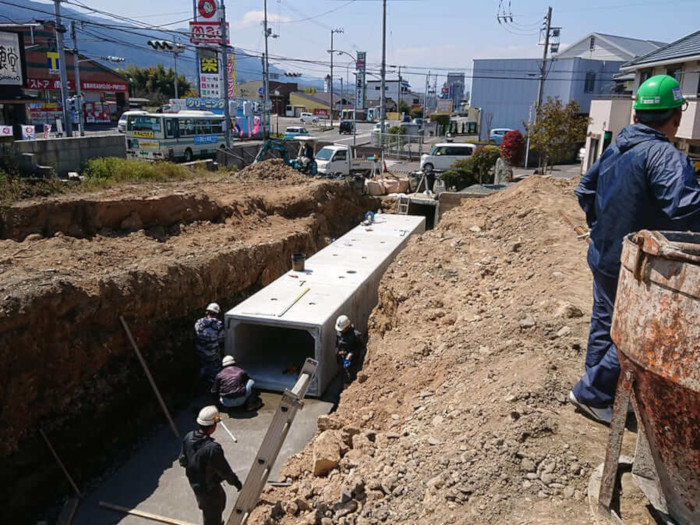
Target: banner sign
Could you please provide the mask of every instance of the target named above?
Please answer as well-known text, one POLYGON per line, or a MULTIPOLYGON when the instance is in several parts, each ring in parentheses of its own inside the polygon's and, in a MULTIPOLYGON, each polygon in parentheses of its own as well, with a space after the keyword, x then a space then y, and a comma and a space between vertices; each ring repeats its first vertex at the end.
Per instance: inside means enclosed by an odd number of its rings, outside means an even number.
POLYGON ((22 140, 34 140, 36 137, 35 130, 35 126, 31 125, 22 125, 22 140))
POLYGON ((355 107, 358 109, 362 109, 366 107, 366 92, 365 88, 366 84, 366 52, 357 52, 356 71, 355 107))
POLYGON ((51 124, 45 124, 44 127, 44 132, 43 137, 44 139, 48 139, 49 138, 52 127, 51 124))
POLYGON ((0 32, 0 85, 23 85, 22 71, 20 59, 20 54, 19 35, 15 33, 0 32))
POLYGON ((1 126, 0 127, 0 137, 12 137, 13 135, 13 131, 12 126, 3 125, 1 126))
POLYGON ((207 110, 217 114, 223 114, 224 106, 224 100, 222 99, 203 98, 195 97, 188 97, 186 100, 187 109, 202 110, 207 110))
MULTIPOLYGON (((128 85, 124 83, 94 82, 86 81, 81 81, 81 89, 84 91, 95 91, 118 92, 128 92, 128 85)), ((45 79, 29 78, 27 81, 27 85, 28 89, 47 90, 61 90, 61 83, 59 79, 45 79)), ((72 80, 67 80, 67 88, 70 90, 74 90, 74 84, 72 80)))
POLYGON ((233 50, 228 53, 227 67, 228 83, 228 94, 229 98, 235 97, 236 70, 235 69, 235 51, 233 50))
MULTIPOLYGON (((190 42, 194 44, 221 44, 222 37, 221 32, 221 24, 218 22, 189 22, 190 32, 190 42)), ((226 22, 226 27, 227 35, 229 34, 229 24, 226 22)), ((227 37, 227 45, 229 42, 228 36, 227 37)))

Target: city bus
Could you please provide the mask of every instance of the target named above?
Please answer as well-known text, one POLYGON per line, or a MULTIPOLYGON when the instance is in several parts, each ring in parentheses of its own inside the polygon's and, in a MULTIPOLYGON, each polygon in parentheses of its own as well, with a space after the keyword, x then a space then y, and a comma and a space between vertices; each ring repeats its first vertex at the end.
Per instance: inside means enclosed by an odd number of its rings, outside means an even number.
POLYGON ((196 158, 213 157, 217 149, 225 147, 224 125, 224 117, 210 112, 194 111, 172 114, 144 114, 128 116, 126 128, 126 157, 132 159, 157 160, 183 160, 188 162, 196 158))

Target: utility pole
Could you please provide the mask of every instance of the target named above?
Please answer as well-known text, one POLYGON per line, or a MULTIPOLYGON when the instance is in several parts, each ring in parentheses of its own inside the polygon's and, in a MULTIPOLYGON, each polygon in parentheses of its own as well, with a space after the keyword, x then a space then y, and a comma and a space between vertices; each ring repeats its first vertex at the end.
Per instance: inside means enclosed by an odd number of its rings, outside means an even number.
POLYGON ((429 84, 430 70, 426 76, 425 83, 425 90, 423 104, 423 113, 424 125, 425 127, 425 122, 427 119, 428 94, 429 88, 429 84))
POLYGON ((221 12, 220 19, 221 45, 222 62, 224 65, 223 69, 224 101, 224 127, 225 143, 227 148, 231 148, 231 123, 229 103, 228 80, 228 51, 227 38, 226 21, 224 0, 221 0, 220 5, 221 12))
POLYGON ((329 103, 330 113, 330 123, 331 129, 333 126, 333 108, 334 104, 333 99, 334 92, 333 83, 333 66, 334 46, 334 33, 342 34, 345 31, 342 29, 331 29, 330 33, 331 35, 330 62, 330 99, 329 103))
POLYGON ((542 102, 544 81, 545 79, 546 63, 549 46, 550 33, 552 13, 552 8, 549 6, 546 18, 545 39, 544 48, 539 81, 537 99, 537 110, 539 110, 542 102))
POLYGON ((385 94, 386 74, 386 0, 383 0, 383 11, 382 34, 382 59, 381 63, 380 102, 380 146, 383 146, 383 138, 385 130, 386 114, 386 98, 385 94))
MULTIPOLYGON (((264 66, 264 95, 263 99, 264 105, 264 115, 266 115, 266 120, 269 124, 270 118, 270 113, 268 108, 269 92, 269 63, 268 40, 272 30, 268 28, 267 7, 267 0, 264 0, 264 21, 265 43, 264 66)), ((263 137, 266 138, 265 129, 265 123, 263 123, 263 137)))
POLYGON ((181 49, 184 51, 179 43, 174 43, 174 47, 172 53, 173 53, 174 69, 174 93, 175 99, 179 99, 178 88, 178 84, 177 61, 177 56, 181 49))
POLYGON ((78 111, 78 128, 80 136, 84 136, 83 119, 83 108, 81 87, 80 74, 79 55, 77 43, 75 21, 71 21, 71 36, 73 44, 73 59, 76 95, 78 111))
POLYGON ((61 21, 60 6, 60 0, 54 0, 55 22, 55 27, 57 42, 57 50, 59 57, 59 67, 61 86, 61 92, 62 110, 65 126, 65 130, 67 137, 72 137, 72 120, 68 105, 67 68, 66 69, 64 42, 63 34, 66 30, 61 21))

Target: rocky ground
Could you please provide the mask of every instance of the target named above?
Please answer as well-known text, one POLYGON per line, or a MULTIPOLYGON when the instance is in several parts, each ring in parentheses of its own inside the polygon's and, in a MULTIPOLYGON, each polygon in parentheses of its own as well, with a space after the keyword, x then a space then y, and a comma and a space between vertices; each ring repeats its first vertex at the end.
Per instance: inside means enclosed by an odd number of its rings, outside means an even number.
MULTIPOLYGON (((590 472, 603 461, 608 429, 577 414, 565 398, 582 372, 591 304, 591 278, 585 262, 586 245, 561 218, 560 211, 581 225, 584 221, 572 193, 576 182, 534 176, 487 199, 470 200, 444 216, 437 229, 412 239, 384 276, 380 289, 380 300, 370 319, 368 357, 361 376, 343 394, 336 413, 319 419, 319 431, 306 450, 287 461, 280 478, 292 485, 267 489, 249 524, 454 524, 458 523, 519 524, 584 524, 594 522, 586 498, 590 472)), ((625 497, 619 506, 627 523, 652 523, 636 488, 623 478, 625 497)), ((626 449, 634 438, 628 433, 626 449)))

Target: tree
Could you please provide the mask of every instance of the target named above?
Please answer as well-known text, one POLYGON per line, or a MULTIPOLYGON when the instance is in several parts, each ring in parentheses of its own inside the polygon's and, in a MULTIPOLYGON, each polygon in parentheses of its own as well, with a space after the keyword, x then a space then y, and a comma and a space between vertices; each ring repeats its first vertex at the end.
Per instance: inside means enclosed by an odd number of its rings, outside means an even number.
POLYGON ((455 162, 450 169, 444 172, 442 176, 442 180, 447 188, 453 188, 457 191, 474 184, 486 184, 493 183, 494 177, 493 168, 500 155, 498 146, 490 146, 478 147, 470 157, 455 162))
MULTIPOLYGON (((174 98, 174 89, 175 75, 173 69, 168 67, 167 71, 161 63, 154 66, 142 67, 131 65, 127 66, 125 70, 119 70, 122 74, 130 78, 130 83, 132 87, 132 96, 147 98, 155 105, 161 105, 167 102, 170 98, 174 98)), ((178 94, 184 94, 191 90, 192 86, 183 75, 178 75, 178 94)))
POLYGON ((416 108, 411 110, 411 116, 414 118, 423 118, 424 113, 422 108, 416 108))
POLYGON ((546 172, 547 166, 551 169, 556 162, 561 162, 576 145, 584 141, 589 120, 588 116, 581 114, 581 109, 576 100, 572 100, 564 106, 559 98, 555 99, 548 97, 546 102, 537 109, 535 120, 531 126, 525 126, 530 139, 531 146, 540 152, 540 166, 542 173, 546 172))
POLYGON ((519 165, 522 161, 524 155, 525 145, 522 134, 517 130, 510 130, 503 137, 500 148, 501 158, 512 166, 519 165))
POLYGON ((411 107, 403 100, 399 100, 399 112, 404 114, 409 115, 411 111, 411 107))

